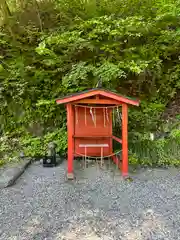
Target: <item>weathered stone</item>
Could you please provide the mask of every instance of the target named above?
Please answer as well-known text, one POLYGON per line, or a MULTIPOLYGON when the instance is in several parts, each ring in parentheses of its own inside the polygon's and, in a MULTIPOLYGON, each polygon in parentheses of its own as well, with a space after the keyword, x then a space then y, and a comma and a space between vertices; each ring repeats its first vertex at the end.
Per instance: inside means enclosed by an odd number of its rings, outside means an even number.
POLYGON ((10 167, 10 166, 6 168, 5 168, 3 172, 1 172, 0 177, 0 188, 3 188, 13 185, 16 181, 21 175, 29 165, 31 163, 31 159, 27 159, 23 161, 23 163, 21 162, 15 166, 10 167))

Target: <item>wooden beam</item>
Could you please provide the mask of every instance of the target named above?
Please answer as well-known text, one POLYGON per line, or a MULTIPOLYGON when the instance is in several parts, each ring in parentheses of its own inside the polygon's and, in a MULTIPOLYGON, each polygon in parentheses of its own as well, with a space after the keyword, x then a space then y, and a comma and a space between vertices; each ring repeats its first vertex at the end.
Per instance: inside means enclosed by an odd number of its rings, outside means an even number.
POLYGON ((96 99, 99 99, 99 95, 96 95, 96 99))
POLYGON ((120 102, 115 100, 105 99, 83 99, 79 100, 72 103, 77 103, 77 104, 81 103, 90 104, 100 104, 115 105, 119 105, 122 103, 120 102))
POLYGON ((94 136, 96 135, 92 136, 94 135, 89 136, 85 135, 75 135, 72 137, 77 138, 95 138, 93 139, 100 138, 112 138, 112 136, 111 135, 103 136, 94 136))
POLYGON ((112 136, 113 139, 118 142, 122 144, 122 140, 115 136, 112 136))
POLYGON ((73 169, 73 158, 74 146, 73 141, 74 143, 73 137, 74 121, 73 122, 74 117, 73 113, 72 104, 67 104, 67 123, 68 139, 68 156, 67 177, 68 179, 72 179, 74 178, 73 169))
POLYGON ((123 177, 129 176, 128 175, 128 108, 127 104, 122 104, 122 173, 123 177))

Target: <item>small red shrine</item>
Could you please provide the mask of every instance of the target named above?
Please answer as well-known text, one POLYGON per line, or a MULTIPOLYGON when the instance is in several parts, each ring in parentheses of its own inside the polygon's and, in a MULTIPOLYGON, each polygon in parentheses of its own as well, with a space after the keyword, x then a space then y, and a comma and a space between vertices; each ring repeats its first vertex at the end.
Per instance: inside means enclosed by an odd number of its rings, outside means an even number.
POLYGON ((104 89, 97 88, 81 92, 64 97, 56 100, 56 104, 66 104, 67 110, 67 119, 68 141, 68 164, 67 175, 68 179, 74 179, 73 166, 73 161, 74 157, 78 156, 82 156, 86 157, 90 156, 99 157, 111 157, 114 162, 117 163, 116 155, 113 152, 113 139, 121 144, 122 144, 122 176, 128 176, 128 105, 139 106, 139 100, 132 99, 104 89), (112 125, 113 119, 112 115, 113 109, 120 107, 122 108, 122 140, 115 136, 113 136, 112 125))

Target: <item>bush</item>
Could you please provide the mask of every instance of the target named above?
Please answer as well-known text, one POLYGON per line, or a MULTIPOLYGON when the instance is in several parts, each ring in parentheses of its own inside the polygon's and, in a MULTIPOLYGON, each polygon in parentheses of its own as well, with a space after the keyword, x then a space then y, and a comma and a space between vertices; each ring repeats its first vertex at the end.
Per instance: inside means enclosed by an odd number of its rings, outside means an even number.
POLYGON ((130 164, 137 164, 143 166, 174 166, 180 166, 180 134, 179 136, 180 131, 175 129, 169 139, 161 139, 152 141, 148 139, 136 141, 134 141, 129 144, 130 152, 130 164))
POLYGON ((67 136, 65 127, 60 129, 56 129, 56 130, 52 132, 48 132, 48 133, 41 137, 32 137, 31 135, 27 135, 22 137, 20 142, 22 151, 24 152, 25 156, 34 157, 41 157, 46 155, 47 153, 47 151, 48 143, 53 142, 57 144, 56 152, 63 156, 67 148, 67 136))
POLYGON ((0 167, 2 167, 5 163, 5 161, 4 160, 0 160, 0 167))
MULTIPOLYGON (((56 105, 54 100, 69 93, 76 92, 95 87, 100 78, 104 87, 122 94, 138 97, 141 101, 141 105, 138 109, 132 108, 129 112, 129 130, 141 135, 145 132, 156 131, 162 123, 161 116, 168 103, 173 100, 175 95, 179 93, 180 85, 179 79, 180 73, 180 60, 179 56, 180 48, 180 40, 179 1, 170 1, 165 5, 164 1, 114 0, 110 1, 104 0, 79 1, 75 0, 37 1, 12 1, 0 3, 1 24, 0 39, 0 132, 3 136, 8 135, 8 142, 1 143, 0 152, 0 157, 8 152, 16 153, 23 149, 27 155, 33 156, 45 154, 48 141, 54 140, 58 146, 58 150, 62 155, 67 149, 65 123, 66 119, 65 108, 56 105), (15 144, 12 139, 17 139, 15 144)), ((137 144, 139 153, 142 145, 145 152, 141 158, 143 163, 147 163, 147 157, 152 149, 159 149, 152 151, 156 162, 161 164, 169 161, 170 153, 162 153, 168 143, 160 142, 154 143, 144 140, 137 144), (147 150, 146 143, 151 150, 147 150)), ((173 157, 172 161, 177 160, 173 157)))

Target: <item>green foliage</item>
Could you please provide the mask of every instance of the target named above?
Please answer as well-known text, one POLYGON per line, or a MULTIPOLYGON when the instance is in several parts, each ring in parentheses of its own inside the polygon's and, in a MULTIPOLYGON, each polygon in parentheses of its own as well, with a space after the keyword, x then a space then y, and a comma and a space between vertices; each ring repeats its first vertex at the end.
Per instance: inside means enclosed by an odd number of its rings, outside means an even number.
POLYGON ((145 101, 141 101, 140 109, 133 109, 135 108, 130 109, 129 114, 130 131, 131 130, 133 130, 137 132, 144 132, 144 131, 148 132, 152 131, 156 131, 158 127, 161 122, 161 120, 160 118, 165 109, 165 104, 160 102, 157 101, 159 100, 152 101, 148 101, 150 102, 143 100, 145 101))
POLYGON ((65 151, 66 153, 67 147, 67 135, 66 130, 64 127, 60 129, 56 129, 58 130, 51 132, 53 133, 49 133, 44 136, 44 144, 46 147, 48 143, 52 141, 57 144, 57 150, 56 148, 57 152, 61 155, 64 155, 65 151))
MULTIPOLYGON (((171 136, 172 138, 177 140, 178 141, 180 141, 180 130, 179 129, 175 129, 171 132, 171 136)), ((180 142, 177 142, 179 143, 180 143, 180 142)))
POLYGON ((130 155, 129 158, 129 164, 132 166, 137 167, 139 163, 138 157, 137 157, 135 153, 134 153, 130 155))
POLYGON ((0 167, 4 165, 5 163, 5 161, 4 160, 0 160, 0 167))
MULTIPOLYGON (((1 12, 0 53, 0 134, 8 136, 8 140, 2 143, 0 149, 0 156, 8 152, 24 150, 27 154, 32 156, 44 154, 47 146, 47 142, 53 140, 58 144, 58 150, 62 155, 66 150, 66 130, 65 126, 66 116, 64 107, 56 105, 54 100, 69 93, 75 92, 95 87, 99 79, 102 79, 103 87, 123 94, 140 98, 142 105, 138 108, 132 108, 129 112, 129 130, 137 135, 147 132, 156 131, 162 123, 162 114, 168 103, 180 92, 180 60, 179 56, 180 46, 180 23, 179 19, 180 13, 180 1, 169 1, 166 5, 164 1, 146 0, 114 0, 110 1, 104 0, 92 0, 82 1, 74 0, 38 1, 34 0, 26 1, 4 0, 0 5, 1 12), (16 143, 11 144, 12 139, 17 139, 16 143)), ((167 158, 159 153, 168 146, 161 142, 157 142, 159 160, 167 158)), ((141 157, 145 163, 147 158, 141 157)))
POLYGON ((178 130, 174 130, 168 139, 164 139, 164 138, 152 141, 148 139, 147 139, 131 142, 130 145, 131 152, 129 161, 131 165, 150 166, 152 167, 157 166, 179 166, 180 162, 180 146, 179 148, 180 140, 180 131, 178 130))
POLYGON ((33 137, 29 135, 25 136, 22 137, 20 142, 22 151, 24 152, 25 156, 37 157, 41 157, 46 155, 47 153, 47 149, 48 143, 53 141, 53 142, 57 144, 57 146, 56 150, 59 154, 63 155, 67 148, 67 141, 66 130, 63 128, 62 128, 46 134, 42 137, 33 137))
POLYGON ((24 149, 25 156, 29 156, 33 157, 38 156, 44 156, 45 154, 45 149, 42 147, 44 147, 42 143, 43 143, 40 137, 36 137, 26 136, 26 137, 22 139, 22 145, 24 149))

